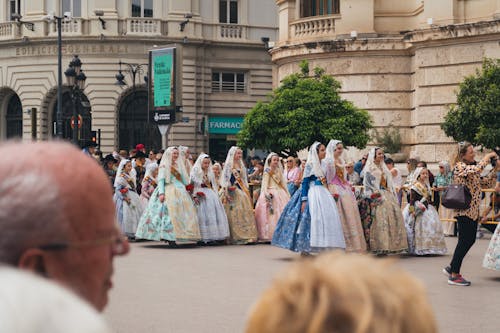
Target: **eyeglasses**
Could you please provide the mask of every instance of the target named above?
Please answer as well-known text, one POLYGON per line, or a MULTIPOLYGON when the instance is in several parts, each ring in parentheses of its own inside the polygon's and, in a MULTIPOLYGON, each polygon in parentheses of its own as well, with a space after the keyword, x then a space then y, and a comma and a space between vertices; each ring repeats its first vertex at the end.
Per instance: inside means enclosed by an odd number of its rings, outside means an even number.
POLYGON ((114 235, 104 238, 79 242, 66 243, 64 242, 56 243, 51 243, 38 246, 39 249, 47 251, 61 251, 66 250, 72 248, 76 249, 80 249, 90 247, 96 247, 100 246, 111 245, 113 253, 118 254, 123 254, 127 252, 128 246, 128 237, 121 235, 114 235))
POLYGON ((288 163, 292 163, 294 161, 290 160, 285 161, 288 163))

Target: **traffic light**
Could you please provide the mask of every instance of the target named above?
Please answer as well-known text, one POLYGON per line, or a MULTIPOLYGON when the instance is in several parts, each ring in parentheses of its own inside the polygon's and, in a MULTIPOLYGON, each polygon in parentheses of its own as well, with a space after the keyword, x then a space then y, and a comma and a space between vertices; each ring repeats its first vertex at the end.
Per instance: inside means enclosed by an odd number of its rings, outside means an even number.
POLYGON ((98 144, 97 131, 91 131, 91 141, 96 144, 98 144))

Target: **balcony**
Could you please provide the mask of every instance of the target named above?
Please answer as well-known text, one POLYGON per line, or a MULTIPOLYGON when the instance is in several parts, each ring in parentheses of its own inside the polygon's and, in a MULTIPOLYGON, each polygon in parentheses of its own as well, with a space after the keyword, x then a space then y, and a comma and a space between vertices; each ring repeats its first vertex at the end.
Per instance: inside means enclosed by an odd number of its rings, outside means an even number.
POLYGON ((162 35, 162 30, 161 28, 162 22, 160 19, 146 18, 131 18, 126 20, 125 35, 162 35))
POLYGON ((217 27, 217 35, 216 39, 221 40, 226 40, 231 41, 238 40, 242 40, 247 38, 247 27, 245 26, 234 24, 219 24, 217 27))
POLYGON ((337 14, 338 15, 322 16, 310 17, 304 18, 297 20, 290 25, 291 31, 291 38, 299 40, 304 39, 308 39, 317 40, 333 38, 335 37, 335 20, 341 17, 337 14))
POLYGON ((0 23, 0 40, 13 39, 19 37, 20 28, 18 24, 15 22, 6 22, 4 23, 0 23))
MULTIPOLYGON (((82 34, 83 19, 81 18, 73 18, 73 19, 61 22, 61 31, 62 35, 64 35, 81 36, 82 34)), ((53 36, 57 35, 57 23, 55 22, 50 22, 49 25, 49 36, 53 36)))

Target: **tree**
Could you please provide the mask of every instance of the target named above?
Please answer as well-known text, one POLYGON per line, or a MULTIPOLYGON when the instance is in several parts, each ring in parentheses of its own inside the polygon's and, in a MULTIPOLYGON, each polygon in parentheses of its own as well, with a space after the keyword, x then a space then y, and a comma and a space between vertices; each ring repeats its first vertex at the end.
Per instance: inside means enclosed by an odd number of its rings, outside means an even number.
POLYGON ((452 106, 447 114, 441 127, 447 135, 458 141, 468 141, 476 145, 481 145, 487 148, 494 148, 500 146, 500 59, 486 59, 483 63, 481 71, 477 70, 475 75, 467 77, 459 86, 459 91, 457 95, 457 104, 452 106))
POLYGON ((364 148, 370 139, 369 131, 372 127, 372 120, 367 111, 358 109, 350 102, 341 98, 339 92, 342 85, 330 75, 325 74, 323 69, 315 68, 313 77, 309 77, 309 65, 304 60, 301 64, 301 72, 286 77, 282 82, 281 86, 274 90, 267 101, 257 103, 253 109, 246 115, 240 132, 238 136, 238 144, 244 148, 261 148, 277 152, 288 151, 294 152, 309 146, 315 141, 326 143, 331 139, 341 140, 346 145, 364 148))

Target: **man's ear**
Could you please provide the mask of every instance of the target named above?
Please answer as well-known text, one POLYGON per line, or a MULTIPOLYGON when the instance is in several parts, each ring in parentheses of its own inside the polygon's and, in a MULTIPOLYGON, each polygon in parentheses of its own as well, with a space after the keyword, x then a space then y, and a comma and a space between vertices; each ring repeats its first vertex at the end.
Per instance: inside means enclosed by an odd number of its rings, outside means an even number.
POLYGON ((21 256, 18 262, 18 267, 32 272, 46 277, 46 266, 44 253, 41 249, 31 248, 25 251, 21 256))

